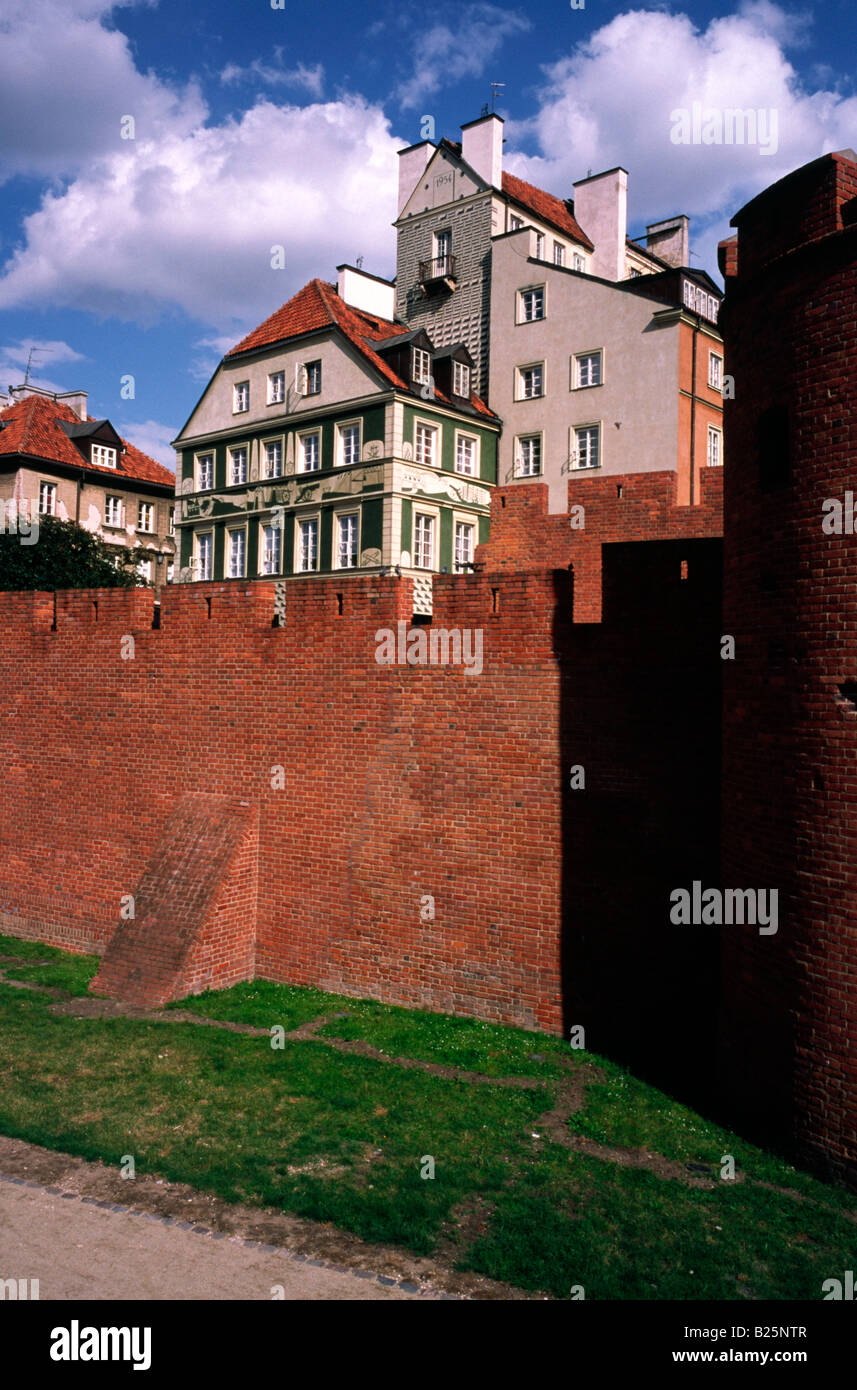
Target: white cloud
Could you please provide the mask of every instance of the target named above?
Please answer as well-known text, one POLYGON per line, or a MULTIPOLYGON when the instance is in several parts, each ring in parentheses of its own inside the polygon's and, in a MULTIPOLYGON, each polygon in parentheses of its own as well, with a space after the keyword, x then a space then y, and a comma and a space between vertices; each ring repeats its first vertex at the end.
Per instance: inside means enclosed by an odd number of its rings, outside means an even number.
POLYGON ((87 360, 84 356, 63 341, 27 338, 0 347, 0 392, 5 392, 11 386, 22 385, 29 364, 29 383, 54 392, 60 392, 66 388, 44 374, 48 367, 87 360))
POLYGON ((716 239, 729 234, 728 217, 749 198, 796 167, 828 151, 851 145, 857 125, 857 101, 850 91, 805 89, 783 48, 804 41, 807 20, 787 13, 769 0, 753 0, 735 14, 713 20, 701 31, 686 15, 640 10, 622 14, 595 32, 570 55, 548 67, 537 113, 529 122, 507 123, 508 144, 535 146, 541 153, 508 157, 507 168, 563 196, 572 196, 574 180, 619 164, 629 170, 629 207, 635 230, 656 219, 684 211, 693 217, 692 240, 706 269, 716 269, 716 239), (690 111, 696 101, 706 108, 777 111, 778 137, 776 152, 762 156, 758 145, 671 144, 672 114, 681 107, 690 111))
POLYGON ((181 126, 156 140, 139 139, 84 168, 64 191, 46 193, 42 206, 24 222, 25 242, 6 264, 0 284, 0 308, 37 304, 65 306, 147 322, 174 305, 223 332, 242 329, 268 314, 313 275, 330 275, 341 260, 364 253, 369 270, 386 273, 394 262, 394 239, 390 225, 396 213, 396 152, 405 142, 393 137, 382 111, 357 96, 300 108, 261 101, 239 119, 185 133, 181 126), (285 247, 285 269, 271 269, 271 247, 285 247))
POLYGON ((101 22, 117 6, 106 0, 4 0, 0 16, 0 129, 4 133, 0 153, 0 183, 16 174, 55 177, 69 176, 91 159, 131 142, 121 140, 121 117, 133 115, 138 139, 151 140, 190 131, 205 118, 205 106, 194 83, 176 90, 155 76, 138 72, 126 36, 101 22))
POLYGON ((460 8, 458 22, 453 26, 437 23, 425 28, 425 17, 428 11, 420 10, 420 29, 411 36, 410 45, 416 55, 415 66, 408 78, 400 82, 393 93, 405 110, 418 107, 437 92, 463 79, 481 76, 507 38, 531 29, 531 23, 524 15, 487 3, 474 3, 460 8))
POLYGON ((152 420, 137 422, 121 420, 115 418, 111 421, 120 435, 136 447, 175 473, 176 459, 175 451, 170 445, 170 441, 175 438, 180 427, 167 426, 152 420))
POLYGON ((193 344, 194 348, 200 350, 192 360, 188 369, 191 375, 195 380, 207 383, 222 358, 235 344, 235 333, 216 335, 200 338, 193 344))
POLYGON ((228 64, 220 74, 221 83, 228 84, 254 82, 258 81, 271 86, 296 86, 304 89, 317 98, 322 97, 324 81, 324 67, 319 63, 311 67, 300 62, 292 69, 283 67, 282 58, 283 50, 279 46, 274 49, 275 63, 266 63, 259 59, 244 67, 234 64, 228 64))

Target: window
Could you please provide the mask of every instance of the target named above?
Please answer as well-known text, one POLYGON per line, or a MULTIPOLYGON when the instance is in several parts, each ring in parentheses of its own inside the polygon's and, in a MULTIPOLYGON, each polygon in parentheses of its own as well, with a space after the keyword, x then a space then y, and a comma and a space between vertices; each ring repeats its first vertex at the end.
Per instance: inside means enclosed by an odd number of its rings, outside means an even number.
POLYGON ((455 472, 469 476, 475 476, 478 446, 478 442, 475 437, 465 434, 457 433, 456 440, 455 472))
POLYGON ((520 291, 520 322, 530 322, 545 319, 545 305, 544 286, 532 289, 520 291))
POLYGON ((535 232, 535 258, 539 260, 544 260, 544 254, 545 238, 543 232, 535 232))
POLYGON ((464 363, 458 361, 454 361, 453 366, 453 394, 468 399, 470 395, 470 368, 464 363))
POLYGON ((242 528, 227 531, 228 547, 228 577, 233 578, 243 577, 245 573, 246 549, 246 531, 242 528))
POLYGON ((301 572, 316 571, 318 564, 318 539, 319 523, 317 517, 298 522, 298 559, 297 569, 301 572))
POLYGON ((250 385, 248 380, 233 384, 233 413, 241 413, 249 410, 250 396, 250 385))
POLYGON ((576 427, 573 431, 574 440, 577 452, 577 461, 575 465, 578 469, 598 467, 600 460, 599 454, 600 442, 600 425, 588 425, 581 427, 576 427))
POLYGON ((315 360, 304 364, 299 369, 299 388, 302 394, 307 396, 321 393, 322 387, 322 364, 320 360, 315 360))
POLYGON ((544 396, 544 364, 536 364, 518 369, 518 388, 517 399, 530 399, 544 396))
POLYGON ((214 465, 214 453, 206 453, 197 456, 197 487, 199 491, 213 489, 214 465))
POLYGON ((454 533, 454 568, 456 572, 464 572, 473 559, 475 524, 470 522, 456 521, 454 533))
POLYGON ((722 386, 722 373, 723 357, 716 353, 710 351, 709 358, 708 383, 709 387, 720 390, 722 386))
POLYGON ((418 421, 415 430, 415 462, 431 466, 437 466, 438 460, 438 432, 437 428, 418 421))
POLYGON ((629 278, 638 278, 642 276, 643 272, 639 269, 632 266, 629 271, 629 278))
POLYGON ((573 253, 573 269, 582 273, 585 269, 585 259, 583 255, 579 253, 573 253))
POLYGON ((150 584, 152 582, 153 562, 151 559, 140 559, 137 564, 136 569, 138 576, 142 578, 145 582, 150 584))
POLYGON ((262 526, 262 551, 260 568, 262 573, 268 575, 280 574, 281 565, 282 545, 282 531, 280 526, 269 523, 262 526))
POLYGON ((168 521, 168 533, 171 537, 175 535, 175 506, 169 508, 168 521))
POLYGON ((565 248, 561 242, 553 241, 553 261, 556 266, 565 266, 565 248))
POLYGON ((709 425, 708 428, 707 451, 707 466, 721 466, 722 462, 721 443, 721 431, 716 427, 709 425))
POLYGON ((320 467, 320 431, 312 431, 299 436, 298 461, 298 471, 317 471, 320 467))
POLYGON ((683 302, 687 308, 694 311, 695 305, 696 287, 688 280, 683 281, 683 302))
POLYGON ((434 234, 434 257, 437 263, 435 270, 439 277, 449 274, 451 269, 451 247, 452 237, 451 230, 445 229, 434 234))
POLYGON ((107 494, 105 501, 105 526, 119 528, 123 525, 122 518, 122 500, 121 496, 107 494))
POLYGON ((602 354, 599 350, 594 352, 576 355, 574 359, 573 388, 578 389, 602 384, 602 354))
POLYGON ((282 464, 283 454, 282 441, 267 441, 264 446, 265 454, 265 477, 269 479, 282 476, 282 464))
POLYGON ((213 535, 210 531, 196 536, 196 570, 198 580, 203 581, 211 580, 212 576, 213 544, 213 535))
POLYGON ((523 220, 519 217, 515 215, 510 215, 510 230, 518 230, 524 226, 523 220))
POLYGON ((40 481, 39 498, 39 514, 46 516, 56 516, 56 502, 57 486, 54 482, 40 481))
POLYGON ((268 374, 268 403, 282 403, 285 398, 285 372, 281 370, 268 374))
POLYGON ((719 302, 714 296, 709 296, 708 303, 708 316, 712 321, 716 322, 718 317, 719 302))
POLYGON ((534 476, 541 473, 541 435, 521 436, 517 441, 516 458, 516 476, 534 476))
POLYGON ((154 529, 154 507, 152 503, 140 501, 138 505, 137 531, 151 533, 154 529))
POLYGON ((429 569, 433 568, 434 555, 435 517, 429 514, 417 512, 414 519, 414 567, 429 569))
POLYGON ((414 346, 412 357, 412 376, 415 383, 428 384, 431 380, 431 359, 429 351, 414 346))
POLYGON ((358 513, 339 514, 336 519, 336 568, 353 568, 357 566, 358 552, 358 513))
POLYGON ((236 485, 245 484, 247 480, 247 450, 246 446, 230 449, 230 474, 229 479, 230 485, 236 485))
POLYGON ((166 580, 167 584, 171 584, 174 582, 175 566, 175 562, 171 561, 167 563, 166 580))
POLYGON ((117 464, 117 452, 116 448, 97 444, 93 444, 91 451, 91 461, 93 465, 108 467, 116 469, 117 464))
POLYGON ((361 427, 359 422, 351 422, 338 426, 338 456, 337 461, 339 465, 344 466, 358 463, 360 459, 360 443, 361 427))
POLYGON ((696 303, 695 307, 697 312, 701 314, 706 314, 708 297, 704 290, 697 288, 696 291, 696 303))

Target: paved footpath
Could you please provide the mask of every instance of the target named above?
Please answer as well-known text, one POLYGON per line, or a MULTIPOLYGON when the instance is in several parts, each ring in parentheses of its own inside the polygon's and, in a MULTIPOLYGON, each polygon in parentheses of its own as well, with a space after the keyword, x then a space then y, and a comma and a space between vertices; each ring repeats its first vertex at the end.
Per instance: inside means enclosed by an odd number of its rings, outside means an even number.
POLYGON ((0 1279, 38 1279, 40 1300, 271 1300, 275 1294, 288 1300, 426 1299, 445 1296, 385 1276, 333 1266, 253 1241, 180 1222, 142 1212, 118 1209, 112 1205, 0 1174, 0 1279))

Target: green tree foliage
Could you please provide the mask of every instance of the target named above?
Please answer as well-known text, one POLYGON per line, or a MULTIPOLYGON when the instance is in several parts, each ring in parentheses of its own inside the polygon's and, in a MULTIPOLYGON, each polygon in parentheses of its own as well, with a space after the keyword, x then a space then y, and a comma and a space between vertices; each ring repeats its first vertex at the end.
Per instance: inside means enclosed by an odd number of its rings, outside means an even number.
POLYGON ((134 587, 139 583, 133 567, 134 556, 132 552, 118 564, 113 553, 99 537, 73 522, 51 517, 39 517, 37 538, 34 522, 32 532, 22 518, 19 530, 11 529, 0 532, 0 590, 51 590, 69 588, 134 587))

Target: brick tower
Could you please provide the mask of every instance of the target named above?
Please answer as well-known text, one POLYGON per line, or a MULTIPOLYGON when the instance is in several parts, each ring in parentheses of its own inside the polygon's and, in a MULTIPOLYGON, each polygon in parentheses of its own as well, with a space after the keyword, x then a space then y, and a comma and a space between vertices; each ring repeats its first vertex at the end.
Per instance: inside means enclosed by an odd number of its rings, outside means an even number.
POLYGON ((754 926, 724 926, 724 1003, 720 1044, 721 1078, 733 1117, 749 1132, 833 1177, 857 1182, 857 547, 851 495, 857 496, 857 155, 848 150, 818 158, 761 193, 732 219, 739 235, 720 249, 728 290, 721 322, 735 397, 726 406, 724 633, 735 638, 735 658, 724 664, 723 887, 779 890, 778 931, 763 936, 754 926), (837 535, 835 498, 846 515, 837 535))

